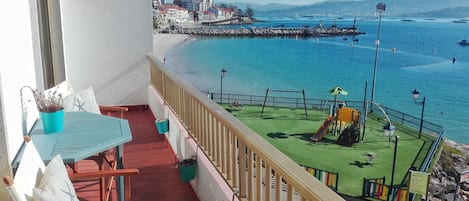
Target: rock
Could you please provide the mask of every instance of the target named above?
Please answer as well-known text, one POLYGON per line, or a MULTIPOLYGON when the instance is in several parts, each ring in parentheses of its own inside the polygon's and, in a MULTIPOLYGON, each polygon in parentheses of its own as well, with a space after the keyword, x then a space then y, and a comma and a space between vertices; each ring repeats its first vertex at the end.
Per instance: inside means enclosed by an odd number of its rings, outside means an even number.
POLYGON ((431 178, 431 180, 429 186, 429 191, 432 196, 439 195, 443 194, 444 185, 438 180, 440 179, 431 178))
POLYGON ((447 179, 452 177, 448 177, 443 179, 442 183, 444 186, 444 192, 446 193, 450 193, 455 191, 457 185, 455 185, 457 184, 453 181, 447 179))
POLYGON ((455 200, 455 194, 453 193, 448 193, 450 194, 446 194, 444 195, 442 200, 447 201, 466 201, 458 194, 455 200))
POLYGON ((465 191, 469 191, 469 183, 463 182, 465 183, 460 184, 460 188, 465 191))
MULTIPOLYGON (((429 200, 434 201, 440 200, 444 200, 453 201, 456 190, 456 182, 459 177, 459 173, 465 170, 469 169, 468 162, 469 164, 469 145, 461 144, 448 140, 443 141, 446 145, 459 150, 459 153, 455 153, 455 151, 446 152, 444 149, 440 156, 438 163, 436 164, 431 173, 431 178, 429 186, 429 200)), ((469 183, 464 183, 460 185, 460 189, 464 191, 469 191, 469 183)), ((458 196, 457 201, 469 201, 467 197, 463 198, 463 196, 458 196)))
POLYGON ((464 156, 463 155, 455 154, 451 154, 451 156, 452 156, 455 161, 456 159, 456 162, 463 163, 464 161, 464 156))

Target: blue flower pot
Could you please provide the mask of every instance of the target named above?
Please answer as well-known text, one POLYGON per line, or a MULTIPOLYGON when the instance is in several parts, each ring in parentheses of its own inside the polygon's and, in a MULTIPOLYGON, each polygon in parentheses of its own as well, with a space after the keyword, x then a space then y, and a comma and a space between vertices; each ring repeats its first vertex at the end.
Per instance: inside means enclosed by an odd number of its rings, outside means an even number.
POLYGON ((64 111, 63 109, 55 112, 40 112, 40 114, 43 126, 44 131, 46 134, 53 133, 58 133, 63 131, 64 127, 64 111))
POLYGON ((160 120, 155 122, 155 123, 159 134, 163 134, 169 131, 169 120, 167 119, 164 119, 160 120))
POLYGON ((195 178, 196 170, 196 160, 192 159, 187 159, 180 162, 179 163, 179 171, 183 182, 188 182, 194 179, 195 178))

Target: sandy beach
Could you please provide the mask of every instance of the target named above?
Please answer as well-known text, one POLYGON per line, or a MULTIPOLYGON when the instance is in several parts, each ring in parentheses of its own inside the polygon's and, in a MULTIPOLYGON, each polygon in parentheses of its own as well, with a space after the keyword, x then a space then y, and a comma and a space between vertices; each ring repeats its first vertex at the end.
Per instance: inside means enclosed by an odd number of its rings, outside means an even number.
POLYGON ((189 35, 179 34, 168 34, 154 33, 153 36, 153 55, 162 62, 166 54, 171 48, 180 43, 186 40, 190 37, 189 35))

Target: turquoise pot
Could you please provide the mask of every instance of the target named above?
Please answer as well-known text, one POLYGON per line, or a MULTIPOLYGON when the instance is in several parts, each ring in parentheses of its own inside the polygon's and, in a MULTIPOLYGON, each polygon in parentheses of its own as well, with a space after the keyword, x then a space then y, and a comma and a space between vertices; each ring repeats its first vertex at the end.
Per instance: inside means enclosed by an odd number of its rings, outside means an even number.
POLYGON ((155 123, 159 134, 163 134, 169 131, 169 120, 167 119, 164 119, 160 120, 155 122, 155 123))
POLYGON ((195 178, 196 170, 196 160, 192 159, 187 159, 180 162, 179 163, 179 171, 183 182, 188 182, 194 179, 195 178))
POLYGON ((53 133, 58 133, 63 131, 64 127, 64 111, 63 109, 55 112, 40 112, 40 114, 44 130, 44 131, 46 134, 53 133))

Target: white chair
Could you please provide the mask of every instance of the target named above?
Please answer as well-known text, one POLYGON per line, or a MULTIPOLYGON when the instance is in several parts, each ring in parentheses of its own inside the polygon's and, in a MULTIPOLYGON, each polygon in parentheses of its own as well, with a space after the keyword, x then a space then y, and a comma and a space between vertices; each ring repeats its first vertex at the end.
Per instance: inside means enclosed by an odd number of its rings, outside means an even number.
MULTIPOLYGON (((126 169, 108 170, 92 172, 75 173, 69 175, 63 162, 59 154, 56 156, 45 166, 34 144, 27 135, 25 138, 25 143, 20 162, 12 180, 10 176, 3 177, 3 180, 14 201, 32 201, 30 200, 43 201, 57 200, 64 201, 79 201, 75 191, 75 190, 71 181, 96 179, 104 177, 108 178, 120 176, 124 176, 125 187, 124 192, 126 201, 130 201, 131 197, 130 190, 130 176, 139 174, 138 169, 126 169)), ((107 193, 111 193, 109 188, 107 193)))

